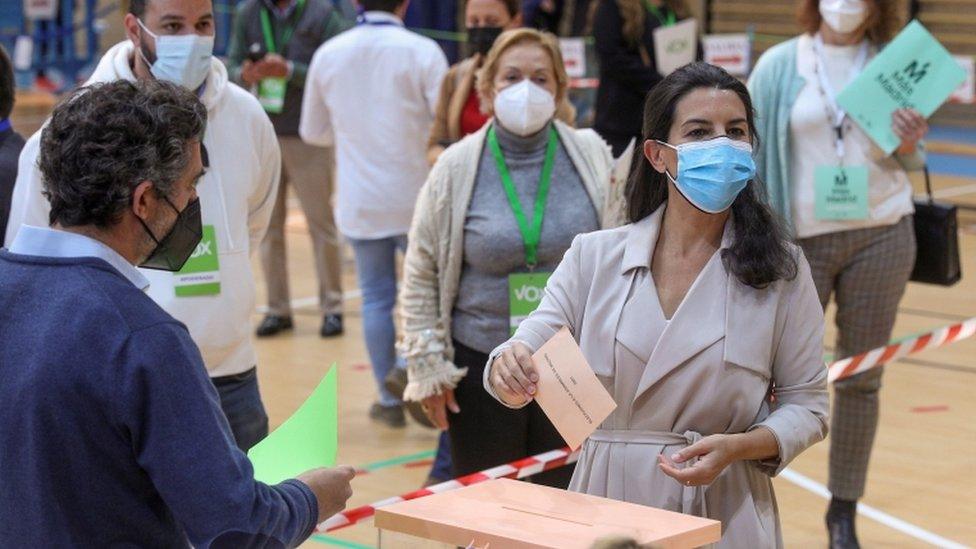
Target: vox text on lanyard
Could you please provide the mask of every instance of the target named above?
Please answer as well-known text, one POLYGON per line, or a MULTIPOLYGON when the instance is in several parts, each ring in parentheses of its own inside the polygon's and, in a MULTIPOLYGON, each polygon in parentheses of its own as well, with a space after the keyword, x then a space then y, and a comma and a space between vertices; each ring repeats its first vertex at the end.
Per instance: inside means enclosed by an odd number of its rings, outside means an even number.
POLYGON ((487 141, 497 167, 500 178, 523 240, 525 260, 529 273, 514 273, 509 276, 509 291, 510 333, 513 334, 521 321, 535 310, 541 301, 550 273, 538 273, 533 271, 538 262, 538 249, 555 156, 558 146, 558 137, 555 129, 551 127, 531 221, 527 219, 498 141, 494 126, 488 130, 487 141))

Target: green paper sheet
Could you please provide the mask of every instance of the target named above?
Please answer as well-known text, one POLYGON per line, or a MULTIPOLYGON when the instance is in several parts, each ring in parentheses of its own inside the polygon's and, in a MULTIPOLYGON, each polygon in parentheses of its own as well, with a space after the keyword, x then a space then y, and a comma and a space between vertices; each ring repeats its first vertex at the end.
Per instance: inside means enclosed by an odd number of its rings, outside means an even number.
POLYGON ((847 112, 886 154, 891 154, 901 143, 892 130, 892 113, 899 108, 913 108, 927 118, 937 109, 966 78, 965 72, 939 42, 917 20, 913 20, 905 29, 874 58, 857 78, 839 93, 837 99, 838 105, 847 112))
POLYGON ((335 464, 337 449, 337 368, 334 363, 328 372, 305 402, 299 407, 295 413, 264 439, 249 450, 248 455, 253 465, 255 479, 269 484, 276 484, 311 469, 322 467, 330 467, 335 464))

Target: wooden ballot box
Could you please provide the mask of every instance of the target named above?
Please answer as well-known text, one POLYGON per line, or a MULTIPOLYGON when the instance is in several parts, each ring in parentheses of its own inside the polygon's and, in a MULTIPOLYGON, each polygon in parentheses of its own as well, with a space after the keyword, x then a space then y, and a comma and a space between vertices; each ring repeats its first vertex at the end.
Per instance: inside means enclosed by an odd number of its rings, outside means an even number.
POLYGON ((375 524, 379 531, 380 549, 415 549, 469 547, 496 549, 517 548, 589 549, 596 540, 625 537, 656 547, 669 548, 697 547, 717 542, 721 535, 721 524, 716 521, 653 508, 506 479, 488 481, 457 490, 391 505, 376 511, 375 524))

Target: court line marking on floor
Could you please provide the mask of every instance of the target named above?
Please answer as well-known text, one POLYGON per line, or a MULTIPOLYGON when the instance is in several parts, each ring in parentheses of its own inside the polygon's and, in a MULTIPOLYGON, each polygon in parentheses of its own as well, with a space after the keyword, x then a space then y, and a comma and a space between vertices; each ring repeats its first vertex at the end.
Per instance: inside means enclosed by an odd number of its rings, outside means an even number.
MULTIPOLYGON (((969 184, 958 185, 932 191, 934 199, 940 199, 951 198, 976 193, 976 183, 969 184)), ((923 200, 927 198, 927 194, 923 193, 915 194, 915 199, 919 200, 923 200)))
POLYGON ((963 373, 970 374, 976 374, 976 368, 974 368, 939 362, 908 358, 902 358, 897 362, 904 362, 904 363, 923 367, 963 373))
POLYGON ((915 308, 905 307, 899 307, 897 312, 909 315, 935 319, 952 321, 954 322, 963 321, 969 318, 968 316, 950 313, 946 313, 915 308))
MULTIPOLYGON (((938 547, 954 549, 966 549, 966 546, 943 537, 863 503, 858 503, 857 513, 906 535, 938 547)), ((830 500, 831 495, 827 487, 791 469, 786 469, 780 474, 781 478, 826 500, 830 500)))
MULTIPOLYGON (((290 301, 290 305, 292 309, 301 309, 318 305, 319 301, 318 297, 310 296, 309 297, 297 298, 290 301)), ((357 299, 362 297, 362 291, 359 289, 345 291, 343 294, 343 300, 346 301, 357 299)), ((267 306, 258 306, 257 311, 263 314, 268 312, 269 310, 267 306)))
POLYGON ((332 536, 321 534, 314 534, 309 539, 316 542, 351 549, 375 549, 375 546, 361 544, 332 536))
POLYGON ((426 460, 435 457, 437 451, 429 450, 395 457, 393 458, 374 462, 361 466, 357 468, 368 472, 372 472, 400 465, 405 465, 422 460, 426 460))

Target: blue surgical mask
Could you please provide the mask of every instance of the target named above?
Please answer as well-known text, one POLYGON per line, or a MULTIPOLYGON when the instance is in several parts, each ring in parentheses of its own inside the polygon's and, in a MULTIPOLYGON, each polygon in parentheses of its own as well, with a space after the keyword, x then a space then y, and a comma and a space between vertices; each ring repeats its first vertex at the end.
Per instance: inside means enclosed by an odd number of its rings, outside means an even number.
POLYGON ((205 81, 210 71, 214 42, 214 36, 204 36, 195 34, 158 36, 152 32, 139 20, 139 24, 145 32, 154 38, 156 47, 155 60, 151 62, 140 47, 140 53, 146 63, 150 65, 150 71, 157 79, 177 84, 192 90, 198 89, 205 81))
POLYGON ((739 194, 755 176, 756 172, 751 143, 733 140, 724 136, 704 141, 683 143, 676 146, 660 141, 656 142, 676 150, 678 154, 678 173, 676 178, 666 171, 668 177, 687 201, 703 212, 714 214, 720 213, 728 209, 739 194))

